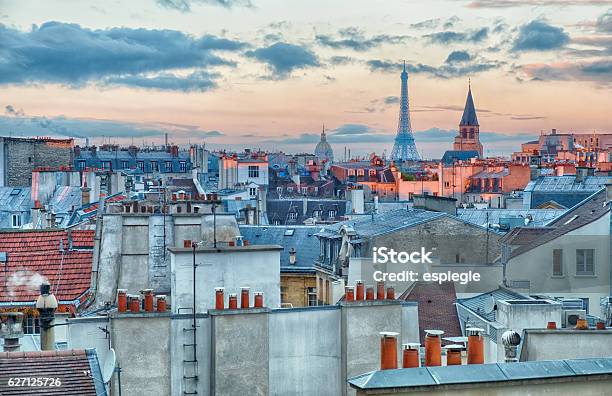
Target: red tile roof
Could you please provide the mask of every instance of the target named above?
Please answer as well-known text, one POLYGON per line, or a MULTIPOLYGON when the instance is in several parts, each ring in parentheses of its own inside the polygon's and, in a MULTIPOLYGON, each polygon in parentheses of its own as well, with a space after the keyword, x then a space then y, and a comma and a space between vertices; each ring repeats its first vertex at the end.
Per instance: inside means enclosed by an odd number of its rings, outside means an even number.
MULTIPOLYGON (((443 330, 445 334, 441 337, 458 337, 462 336, 460 324, 455 306, 456 298, 454 283, 450 282, 446 282, 441 284, 435 283, 418 282, 400 298, 406 301, 414 301, 418 302, 418 311, 420 342, 424 345, 424 333, 425 329, 443 330)), ((449 344, 444 339, 442 344, 449 344)))
POLYGON ((58 300, 71 301, 81 297, 90 287, 93 256, 94 231, 88 230, 71 230, 73 250, 69 250, 68 237, 68 230, 24 230, 22 231, 0 232, 0 252, 6 252, 8 256, 6 266, 2 265, 6 271, 0 271, 0 302, 34 302, 39 294, 39 286, 42 281, 47 281, 51 284, 53 292, 58 300), (60 250, 60 241, 63 241, 64 254, 60 250))
POLYGON ((35 352, 0 352, 0 395, 6 396, 19 395, 80 395, 85 396, 106 395, 102 382, 99 364, 94 350, 84 350, 47 351, 35 352), (59 384, 54 382, 55 386, 38 387, 34 386, 9 386, 9 378, 17 378, 29 380, 40 378, 59 379, 59 384))

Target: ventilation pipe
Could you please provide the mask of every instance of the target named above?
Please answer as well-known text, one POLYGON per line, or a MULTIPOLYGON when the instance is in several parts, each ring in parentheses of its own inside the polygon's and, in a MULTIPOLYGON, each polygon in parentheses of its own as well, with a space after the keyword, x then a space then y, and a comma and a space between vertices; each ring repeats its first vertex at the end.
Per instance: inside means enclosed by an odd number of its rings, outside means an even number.
POLYGON ((441 366, 441 336, 445 333, 440 330, 425 330, 426 334, 425 341, 425 364, 427 367, 434 366, 441 366))
POLYGON ((396 332, 390 332, 384 331, 379 333, 381 337, 381 353, 380 351, 381 360, 380 369, 383 370, 393 369, 397 369, 398 364, 397 353, 397 336, 400 334, 396 332))
POLYGON ((512 330, 508 330, 502 334, 502 342, 504 346, 505 352, 505 363, 513 363, 518 362, 517 355, 517 348, 521 341, 521 337, 519 333, 512 330))
POLYGON ((55 343, 53 323, 55 318, 54 314, 59 305, 56 298, 51 292, 51 286, 47 283, 42 283, 40 287, 40 293, 35 305, 40 314, 40 319, 41 329, 40 340, 41 350, 55 350, 55 343))
POLYGON ((468 335, 467 360, 467 364, 484 364, 484 339, 482 335, 484 330, 480 328, 467 328, 466 331, 468 335))

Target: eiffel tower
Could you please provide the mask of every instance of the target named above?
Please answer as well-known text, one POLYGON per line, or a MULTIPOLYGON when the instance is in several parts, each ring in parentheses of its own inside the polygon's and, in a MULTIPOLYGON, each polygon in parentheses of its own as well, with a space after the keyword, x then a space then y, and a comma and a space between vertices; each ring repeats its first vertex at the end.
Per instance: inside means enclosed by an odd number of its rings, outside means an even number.
POLYGON ((404 60, 404 66, 401 75, 401 90, 400 109, 397 133, 391 155, 391 159, 397 162, 408 161, 416 161, 421 160, 417 150, 411 126, 409 110, 408 89, 407 85, 408 75, 404 60))

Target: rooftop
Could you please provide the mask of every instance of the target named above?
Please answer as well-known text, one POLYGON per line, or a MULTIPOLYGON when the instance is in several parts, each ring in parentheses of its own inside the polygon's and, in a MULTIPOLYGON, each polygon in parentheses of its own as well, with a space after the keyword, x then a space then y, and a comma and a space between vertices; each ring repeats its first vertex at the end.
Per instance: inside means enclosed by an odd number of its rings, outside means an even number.
POLYGON ((0 395, 6 396, 30 394, 59 395, 76 394, 84 396, 103 396, 107 394, 102 378, 102 375, 95 348, 83 350, 45 351, 35 352, 0 352, 0 366, 2 370, 0 374, 0 395), (7 378, 42 378, 57 378, 61 381, 61 385, 40 387, 28 386, 10 386, 7 378))
POLYGON ((463 220, 481 226, 487 226, 487 223, 492 224, 500 224, 500 219, 517 218, 529 219, 528 226, 533 227, 538 227, 543 226, 564 214, 567 210, 559 209, 457 209, 457 216, 463 220))
POLYGON ((77 300, 87 292, 90 286, 93 255, 94 231, 86 231, 76 230, 70 231, 72 239, 72 251, 68 239, 69 231, 53 229, 41 230, 0 231, 0 252, 6 253, 5 269, 2 274, 3 281, 0 296, 0 304, 9 305, 16 303, 34 303, 39 294, 38 286, 44 281, 48 281, 52 287, 52 291, 60 302, 64 302, 78 304, 77 300))
POLYGON ((590 191, 595 192, 606 186, 604 185, 612 180, 610 176, 586 176, 583 181, 580 182, 576 181, 576 175, 565 175, 563 176, 541 176, 534 180, 529 182, 524 191, 565 193, 580 192, 586 192, 590 191))
POLYGON ((347 380, 353 388, 365 390, 387 389, 391 392, 406 392, 408 387, 412 390, 422 389, 422 387, 432 387, 464 384, 481 384, 494 382, 541 380, 568 377, 599 375, 612 375, 612 358, 592 358, 590 359, 573 359, 549 361, 534 361, 524 362, 428 367, 375 371, 357 376, 347 380))
POLYGON ((496 311, 491 309, 490 303, 500 300, 531 300, 531 298, 519 293, 503 287, 499 287, 498 289, 492 291, 468 298, 458 299, 457 303, 477 314, 490 322, 496 321, 496 311))

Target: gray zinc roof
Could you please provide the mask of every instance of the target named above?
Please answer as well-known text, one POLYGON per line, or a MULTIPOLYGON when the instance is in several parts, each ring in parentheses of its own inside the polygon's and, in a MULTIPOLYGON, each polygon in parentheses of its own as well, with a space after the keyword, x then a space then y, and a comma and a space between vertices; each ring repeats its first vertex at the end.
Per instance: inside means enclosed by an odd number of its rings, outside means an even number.
POLYGON ((516 300, 518 299, 523 300, 527 299, 528 300, 533 299, 530 297, 503 287, 499 287, 498 289, 492 291, 468 298, 461 299, 457 299, 457 303, 472 311, 488 321, 492 322, 496 320, 495 311, 487 312, 485 306, 492 300, 516 300))
POLYGON ((370 237, 384 234, 430 221, 447 215, 448 214, 415 209, 399 209, 373 215, 365 215, 324 227, 324 229, 318 234, 322 236, 335 237, 339 235, 340 228, 344 225, 350 226, 362 237, 370 237))
POLYGON ((561 193, 584 192, 595 192, 599 190, 612 180, 612 178, 608 176, 586 176, 582 182, 576 182, 576 175, 566 175, 564 176, 542 176, 528 183, 524 191, 536 191, 561 193))
POLYGON ((22 211, 28 211, 32 207, 31 196, 31 188, 13 187, 0 187, 0 210, 13 212, 22 211))
POLYGON ((242 236, 249 241, 250 244, 279 245, 283 247, 280 258, 281 264, 281 272, 298 272, 300 273, 309 272, 315 273, 315 260, 319 259, 320 251, 319 239, 314 235, 321 230, 321 226, 271 226, 241 225, 239 227, 242 236), (289 263, 289 251, 293 248, 296 252, 296 264, 293 265, 289 263))
POLYGON ((431 367, 375 371, 357 376, 347 380, 353 388, 367 390, 396 388, 394 389, 460 384, 475 384, 493 382, 501 382, 527 380, 538 380, 565 377, 612 374, 612 358, 591 358, 587 359, 572 359, 552 361, 533 361, 513 363, 501 363, 477 365, 467 365, 431 367))
POLYGON ((562 209, 476 209, 457 209, 457 217, 463 220, 477 225, 484 226, 488 223, 495 224, 499 224, 500 218, 514 218, 519 217, 526 218, 531 215, 531 220, 527 226, 532 227, 540 227, 550 222, 563 215, 567 211, 562 209))

